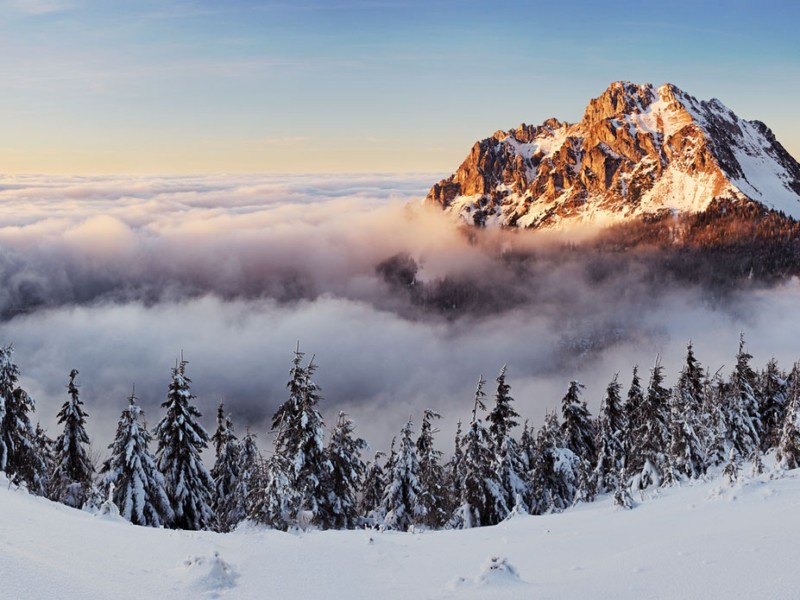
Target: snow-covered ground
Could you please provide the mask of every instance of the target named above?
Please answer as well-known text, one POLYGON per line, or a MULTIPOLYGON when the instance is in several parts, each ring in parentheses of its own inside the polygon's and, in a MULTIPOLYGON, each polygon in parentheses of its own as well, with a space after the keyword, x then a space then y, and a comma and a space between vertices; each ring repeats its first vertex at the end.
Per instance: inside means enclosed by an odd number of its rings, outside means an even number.
POLYGON ((497 526, 470 530, 409 533, 366 531, 338 531, 287 533, 246 526, 230 534, 158 530, 67 508, 10 487, 0 474, 0 597, 7 599, 30 598, 96 599, 151 598, 348 598, 406 599, 429 598, 534 599, 751 598, 788 599, 800 596, 800 571, 797 567, 797 541, 800 537, 800 472, 792 471, 775 480, 768 474, 730 486, 721 479, 661 491, 630 511, 614 507, 609 497, 553 516, 518 516, 497 526))

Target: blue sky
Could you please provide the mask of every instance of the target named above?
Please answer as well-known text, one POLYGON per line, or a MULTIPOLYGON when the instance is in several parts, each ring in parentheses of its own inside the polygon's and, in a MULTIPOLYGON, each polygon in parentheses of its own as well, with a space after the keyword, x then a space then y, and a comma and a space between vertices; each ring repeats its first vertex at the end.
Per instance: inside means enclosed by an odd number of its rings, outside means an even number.
POLYGON ((700 98, 718 97, 741 116, 765 121, 794 156, 800 157, 800 119, 796 116, 800 89, 800 3, 788 0, 683 2, 481 2, 469 0, 253 1, 208 2, 53 0, 0 0, 0 172, 119 173, 453 171, 475 140, 522 122, 540 122, 549 117, 578 120, 587 102, 615 80, 671 82, 700 98))

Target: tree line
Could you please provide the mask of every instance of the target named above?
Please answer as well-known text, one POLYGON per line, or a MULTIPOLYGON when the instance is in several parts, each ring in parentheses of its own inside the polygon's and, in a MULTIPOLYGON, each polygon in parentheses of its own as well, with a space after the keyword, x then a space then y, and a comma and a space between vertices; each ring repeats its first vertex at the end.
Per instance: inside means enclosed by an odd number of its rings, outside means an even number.
POLYGON ((516 513, 541 514, 559 512, 579 502, 591 502, 597 495, 612 494, 615 504, 631 509, 647 491, 721 473, 731 482, 738 478, 744 461, 756 475, 764 470, 762 455, 775 452, 777 470, 800 467, 800 363, 785 374, 772 358, 761 372, 754 369, 742 335, 733 369, 728 377, 709 373, 696 358, 690 342, 677 382, 667 387, 663 367, 657 358, 646 380, 635 366, 625 395, 617 373, 608 382, 597 417, 592 416, 582 398, 584 385, 570 381, 559 412, 549 412, 538 430, 525 420, 519 437, 513 434, 520 424, 504 366, 496 378, 492 400, 488 399, 484 377, 478 379, 467 424, 458 423, 452 455, 446 460, 436 444, 438 413, 430 409, 423 411, 418 434, 410 417, 386 452, 378 452, 365 463, 366 442, 354 434, 354 424, 342 411, 328 434, 319 406, 322 391, 314 381, 316 364, 295 349, 285 400, 272 417, 272 451, 266 456, 259 451, 254 433, 236 436, 231 417, 220 402, 213 436, 202 427, 183 358, 173 367, 162 419, 150 432, 133 390, 120 417, 108 458, 96 465, 89 457, 85 413, 73 369, 69 375, 67 398, 57 416, 63 430, 54 441, 29 419, 35 403, 20 386, 12 346, 0 347, 0 467, 14 484, 72 507, 113 511, 136 525, 227 532, 246 519, 277 529, 305 528, 344 529, 368 526, 401 530, 475 527, 495 524, 516 513), (213 444, 215 463, 210 471, 202 464, 201 451, 213 444))

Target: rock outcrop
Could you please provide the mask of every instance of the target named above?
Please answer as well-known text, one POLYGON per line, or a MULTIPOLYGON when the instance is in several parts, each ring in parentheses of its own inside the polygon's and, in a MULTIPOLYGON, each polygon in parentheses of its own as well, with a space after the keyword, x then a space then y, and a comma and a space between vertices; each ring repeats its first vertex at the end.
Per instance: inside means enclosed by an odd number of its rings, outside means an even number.
POLYGON ((572 124, 550 119, 537 126, 523 124, 509 131, 501 131, 475 144, 455 174, 433 186, 425 201, 435 203, 470 224, 534 228, 562 227, 575 222, 615 223, 637 215, 704 211, 714 200, 751 201, 800 219, 800 165, 790 156, 763 122, 742 120, 717 100, 701 101, 668 83, 656 89, 652 84, 639 85, 628 82, 615 82, 600 96, 590 101, 581 122, 572 124))

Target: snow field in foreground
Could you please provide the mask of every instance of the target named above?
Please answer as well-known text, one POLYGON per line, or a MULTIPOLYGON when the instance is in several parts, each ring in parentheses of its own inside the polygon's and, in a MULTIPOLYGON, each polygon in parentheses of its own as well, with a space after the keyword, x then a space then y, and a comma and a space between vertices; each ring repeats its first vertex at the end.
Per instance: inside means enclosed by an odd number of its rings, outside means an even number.
POLYGON ((730 486, 721 479, 658 491, 630 512, 614 506, 609 496, 556 515, 515 517, 497 526, 461 531, 402 533, 386 531, 320 531, 285 533, 245 524, 232 534, 164 530, 133 526, 113 516, 93 516, 14 489, 0 474, 0 598, 80 598, 88 600, 111 598, 263 598, 496 599, 797 598, 800 593, 800 572, 796 567, 796 541, 800 532, 800 471, 790 471, 778 480, 766 474, 730 486))

